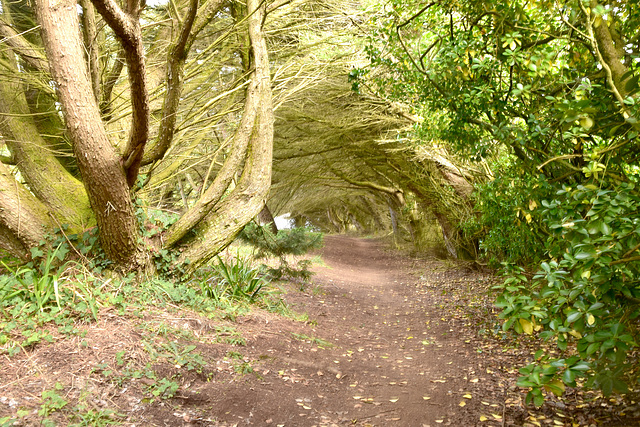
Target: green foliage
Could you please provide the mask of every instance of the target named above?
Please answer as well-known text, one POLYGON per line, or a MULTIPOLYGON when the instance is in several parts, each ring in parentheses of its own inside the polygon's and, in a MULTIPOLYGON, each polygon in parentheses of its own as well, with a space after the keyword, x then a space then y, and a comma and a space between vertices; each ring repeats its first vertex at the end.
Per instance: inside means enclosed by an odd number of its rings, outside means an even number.
POLYGON ((520 385, 531 388, 530 397, 536 405, 542 402, 542 388, 558 391, 561 384, 576 387, 576 378, 585 377, 585 387, 601 389, 606 396, 614 392, 624 393, 637 383, 638 377, 635 367, 635 354, 640 336, 637 323, 640 316, 640 258, 636 255, 640 245, 640 198, 633 184, 610 184, 594 182, 589 184, 560 188, 554 199, 542 201, 542 214, 552 235, 547 240, 548 259, 539 265, 539 271, 530 279, 523 274, 511 274, 502 287, 503 293, 496 304, 504 310, 501 315, 505 320, 504 329, 514 328, 518 332, 531 334, 538 331, 541 338, 554 342, 567 358, 558 358, 545 354, 540 356, 538 361, 523 370, 520 385))
POLYGON ((225 262, 217 255, 217 262, 211 271, 203 271, 198 275, 197 280, 199 281, 202 293, 213 300, 219 301, 224 295, 234 300, 245 300, 250 302, 254 302, 263 288, 268 282, 259 269, 252 267, 249 261, 238 254, 234 260, 230 262, 225 262))
POLYGON ((120 416, 116 411, 109 409, 103 409, 99 410, 95 409, 89 409, 86 404, 81 404, 73 408, 73 417, 74 421, 69 427, 97 427, 121 424, 117 417, 120 416))
POLYGON ((470 238, 478 238, 482 257, 488 260, 490 266, 497 267, 503 262, 516 263, 522 265, 530 265, 541 259, 545 252, 544 236, 547 232, 539 214, 540 200, 548 196, 552 189, 542 175, 536 178, 519 176, 514 168, 497 171, 496 178, 484 184, 478 185, 474 194, 475 208, 477 215, 460 226, 470 238))
POLYGON ((249 223, 240 234, 240 238, 256 247, 258 251, 255 257, 262 258, 273 256, 278 257, 280 265, 276 268, 266 268, 270 276, 277 280, 287 277, 293 279, 299 278, 303 280, 308 280, 312 274, 309 270, 311 262, 307 260, 299 261, 296 266, 292 266, 286 259, 286 255, 301 255, 322 246, 323 234, 307 228, 299 227, 280 230, 275 235, 268 226, 261 226, 255 223, 249 223))
POLYGON ((640 246, 638 179, 639 125, 638 81, 640 51, 633 49, 616 56, 601 53, 616 50, 596 29, 614 32, 615 46, 625 46, 635 38, 640 18, 635 2, 598 5, 593 9, 576 0, 565 2, 435 2, 428 5, 414 0, 391 0, 373 8, 373 28, 366 51, 371 65, 350 75, 356 89, 367 87, 386 98, 408 103, 425 119, 415 125, 415 136, 426 147, 443 145, 474 160, 484 160, 493 169, 494 181, 477 184, 475 202, 476 217, 462 225, 465 232, 480 239, 480 248, 491 263, 505 262, 506 278, 497 301, 505 320, 504 329, 542 337, 558 347, 559 354, 537 353, 535 362, 521 370, 519 385, 530 389, 526 402, 541 405, 547 392, 561 395, 567 386, 597 388, 605 394, 624 392, 638 384, 635 366, 637 354, 640 289, 638 250, 640 246), (626 73, 615 77, 603 71, 617 67, 626 73), (578 31, 585 39, 579 41, 564 35, 578 31))
POLYGON ((39 258, 43 258, 37 269, 29 265, 13 270, 2 261, 0 261, 5 268, 10 271, 11 277, 3 276, 4 279, 0 285, 0 302, 10 301, 16 298, 26 301, 32 302, 36 304, 40 312, 44 312, 45 307, 55 302, 60 309, 60 302, 59 281, 61 268, 55 268, 55 262, 64 259, 66 253, 64 248, 60 245, 46 255, 37 248, 33 248, 32 252, 35 260, 39 258))
POLYGON ((149 387, 148 390, 153 396, 158 397, 162 399, 169 399, 174 397, 179 388, 179 384, 175 381, 171 379, 165 378, 161 378, 161 379, 149 387))
POLYGON ((98 314, 99 300, 104 297, 103 289, 97 286, 101 282, 79 264, 69 261, 59 267, 52 267, 59 260, 52 251, 47 256, 39 268, 20 267, 10 276, 0 276, 0 350, 12 355, 20 352, 22 348, 32 347, 43 341, 53 341, 51 330, 42 326, 48 323, 53 324, 62 335, 82 335, 82 331, 75 327, 74 322, 78 320, 95 320, 98 314))
POLYGON ((53 390, 47 390, 42 392, 42 402, 38 415, 42 417, 48 417, 52 413, 60 410, 66 406, 69 402, 57 393, 63 390, 62 384, 56 383, 53 390))
POLYGON ((158 349, 147 342, 143 342, 153 361, 162 360, 178 368, 184 368, 189 371, 194 371, 201 374, 207 363, 199 353, 195 352, 196 346, 192 345, 181 346, 176 342, 172 341, 167 343, 163 343, 158 349))

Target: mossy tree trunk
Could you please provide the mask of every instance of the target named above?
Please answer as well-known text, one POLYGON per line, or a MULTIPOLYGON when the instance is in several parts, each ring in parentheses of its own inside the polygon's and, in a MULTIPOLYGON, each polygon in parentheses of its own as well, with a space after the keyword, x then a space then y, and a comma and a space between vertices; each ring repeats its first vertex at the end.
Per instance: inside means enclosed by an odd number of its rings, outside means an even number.
MULTIPOLYGON (((234 31, 245 31, 250 45, 244 47, 249 63, 245 64, 248 78, 243 114, 235 135, 225 154, 225 163, 199 201, 187 207, 186 215, 155 242, 144 240, 133 200, 140 167, 163 160, 174 143, 180 123, 176 117, 191 107, 180 109, 185 78, 184 67, 191 48, 213 20, 218 19, 226 1, 213 0, 200 4, 195 0, 180 3, 180 18, 173 20, 173 39, 168 44, 164 90, 159 92, 164 98, 159 130, 152 133, 150 115, 151 98, 148 94, 146 53, 139 19, 145 3, 133 0, 121 5, 114 0, 82 1, 83 14, 79 15, 76 0, 37 0, 27 7, 36 17, 42 37, 26 38, 11 24, 9 8, 0 11, 0 35, 11 39, 1 57, 3 67, 13 64, 16 79, 0 78, 0 135, 10 151, 0 153, 0 178, 0 247, 21 258, 29 258, 28 249, 36 245, 59 224, 72 224, 79 232, 97 223, 102 249, 121 271, 150 269, 153 247, 182 248, 182 261, 189 261, 192 269, 208 260, 231 242, 242 228, 263 209, 270 187, 273 132, 273 116, 269 62, 262 26, 266 15, 266 3, 249 0, 243 14, 236 19, 234 31), (65 168, 32 117, 33 111, 23 83, 37 74, 46 83, 40 87, 57 101, 46 112, 63 118, 64 129, 58 130, 72 145, 72 164, 80 176, 76 177, 65 168), (122 66, 107 70, 106 61, 97 55, 96 30, 101 31, 105 23, 116 37, 115 61, 125 60, 129 86, 118 81, 122 66), (107 121, 123 119, 130 129, 125 144, 119 144, 120 137, 109 134, 107 121), (116 117, 109 99, 116 84, 120 85, 120 95, 125 102, 130 101, 130 116, 123 106, 116 117), (202 239, 183 239, 194 228, 202 239), (146 143, 151 137, 157 138, 149 149, 146 143), (101 17, 91 15, 94 7, 101 17), (55 90, 47 85, 54 81, 55 90)), ((35 23, 28 29, 35 34, 35 23)))

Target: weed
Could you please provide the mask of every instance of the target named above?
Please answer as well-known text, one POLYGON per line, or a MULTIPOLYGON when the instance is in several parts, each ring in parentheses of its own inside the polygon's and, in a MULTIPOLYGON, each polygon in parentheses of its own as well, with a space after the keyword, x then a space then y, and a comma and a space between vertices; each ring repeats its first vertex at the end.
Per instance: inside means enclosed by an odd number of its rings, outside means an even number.
POLYGON ((250 363, 246 362, 242 362, 242 363, 234 365, 234 370, 236 373, 244 375, 245 374, 252 373, 255 371, 254 370, 250 364, 250 363))
POLYGON ((183 348, 179 348, 175 342, 171 342, 161 345, 164 352, 159 355, 176 367, 185 368, 189 371, 194 371, 201 373, 207 364, 206 362, 199 353, 193 351, 197 347, 194 345, 188 345, 183 348))
POLYGON ((232 328, 228 327, 222 327, 220 328, 216 328, 217 334, 218 332, 217 342, 221 342, 237 346, 246 346, 246 341, 239 332, 232 328))
POLYGON ((63 252, 60 245, 55 249, 48 253, 42 262, 39 268, 35 268, 31 265, 21 267, 14 270, 1 260, 0 263, 11 273, 11 277, 5 276, 0 291, 0 302, 10 301, 16 298, 26 301, 32 302, 36 304, 40 312, 44 312, 45 307, 54 300, 60 310, 59 279, 61 268, 54 268, 55 262, 63 252))
POLYGON ((16 419, 8 417, 2 417, 4 418, 0 418, 0 427, 9 427, 14 426, 17 421, 16 419))
POLYGON ((258 269, 251 266, 248 260, 237 255, 234 261, 225 263, 218 255, 217 258, 218 262, 214 265, 213 270, 201 272, 200 285, 203 294, 217 301, 221 300, 223 296, 227 296, 233 300, 246 300, 253 303, 267 282, 258 269))
POLYGON ((300 334, 292 333, 293 338, 297 339, 298 340, 307 342, 314 343, 320 348, 330 348, 334 347, 334 344, 325 340, 319 338, 311 337, 308 336, 304 334, 300 334))
POLYGON ((242 360, 244 357, 241 353, 233 351, 230 351, 226 353, 225 357, 236 360, 242 360))
POLYGON ((73 408, 75 422, 69 426, 72 427, 81 427, 85 426, 90 427, 99 427, 109 425, 120 424, 120 420, 116 419, 123 416, 110 409, 106 409, 98 410, 88 409, 86 405, 82 404, 73 408))
POLYGON ((169 399, 175 396, 176 393, 179 388, 179 384, 172 379, 162 378, 154 384, 148 387, 148 391, 154 396, 158 397, 162 399, 169 399))
POLYGON ((42 402, 40 410, 38 411, 38 415, 42 417, 47 417, 52 413, 60 410, 65 407, 69 402, 57 393, 63 389, 62 384, 56 383, 53 390, 47 390, 42 393, 42 402))
POLYGON ((162 321, 153 320, 141 323, 137 327, 151 333, 161 337, 169 339, 174 338, 183 338, 189 340, 195 340, 196 338, 194 334, 190 329, 180 328, 174 327, 162 321))

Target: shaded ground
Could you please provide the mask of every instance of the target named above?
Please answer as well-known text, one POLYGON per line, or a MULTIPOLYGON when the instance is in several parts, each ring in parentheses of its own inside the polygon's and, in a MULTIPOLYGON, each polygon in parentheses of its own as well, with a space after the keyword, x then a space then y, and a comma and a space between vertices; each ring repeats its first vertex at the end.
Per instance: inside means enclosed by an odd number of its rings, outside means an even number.
POLYGON ((131 426, 233 426, 237 425, 276 426, 411 426, 638 425, 638 406, 624 406, 616 400, 585 403, 581 395, 563 402, 553 400, 537 411, 523 406, 524 393, 514 386, 517 373, 513 366, 526 360, 535 348, 535 342, 515 348, 500 333, 485 291, 496 279, 454 264, 432 259, 413 259, 388 251, 377 241, 330 235, 322 252, 324 266, 315 268, 314 286, 299 292, 294 286, 284 297, 297 313, 306 313, 308 318, 292 320, 261 310, 224 321, 187 313, 183 310, 124 313, 102 311, 99 322, 82 325, 82 332, 71 338, 60 338, 4 359, 0 368, 0 419, 5 416, 7 425, 38 425, 44 419, 60 425, 103 425, 108 422, 131 426), (54 394, 68 403, 57 409, 54 394))

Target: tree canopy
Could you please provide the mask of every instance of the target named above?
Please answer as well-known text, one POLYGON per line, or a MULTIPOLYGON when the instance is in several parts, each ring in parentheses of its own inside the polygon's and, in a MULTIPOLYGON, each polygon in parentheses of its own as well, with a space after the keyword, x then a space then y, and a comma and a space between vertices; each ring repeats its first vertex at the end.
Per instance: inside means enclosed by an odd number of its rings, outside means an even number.
POLYGON ((520 385, 532 389, 527 398, 540 405, 545 390, 562 395, 566 385, 574 386, 586 376, 586 386, 601 388, 605 394, 623 392, 638 381, 634 367, 638 336, 637 320, 640 315, 638 181, 638 64, 640 60, 637 42, 640 13, 636 2, 599 2, 594 0, 562 2, 434 2, 390 1, 376 6, 370 20, 375 23, 366 50, 371 63, 352 72, 359 88, 365 86, 379 95, 411 105, 424 120, 415 126, 415 136, 423 145, 443 146, 469 159, 486 160, 491 170, 490 179, 476 186, 474 215, 458 225, 469 238, 476 235, 482 255, 490 262, 505 262, 507 277, 498 301, 505 319, 504 328, 556 341, 560 355, 536 354, 536 362, 523 370, 520 385))
POLYGON ((584 0, 556 1, 348 1, 326 0, 260 1, 189 0, 149 6, 139 1, 92 0, 52 2, 1 2, 0 23, 0 137, 3 144, 0 160, 0 248, 20 262, 30 261, 54 234, 74 245, 77 255, 122 272, 154 273, 155 268, 191 274, 229 244, 259 212, 290 213, 297 222, 336 232, 354 229, 362 233, 388 230, 422 250, 435 246, 451 256, 502 269, 506 277, 497 300, 507 330, 539 336, 557 344, 558 354, 536 354, 536 362, 524 369, 520 384, 531 389, 529 399, 539 405, 546 391, 561 394, 566 387, 584 383, 608 393, 626 391, 638 378, 635 367, 640 309, 640 248, 638 115, 640 11, 636 2, 584 0))

